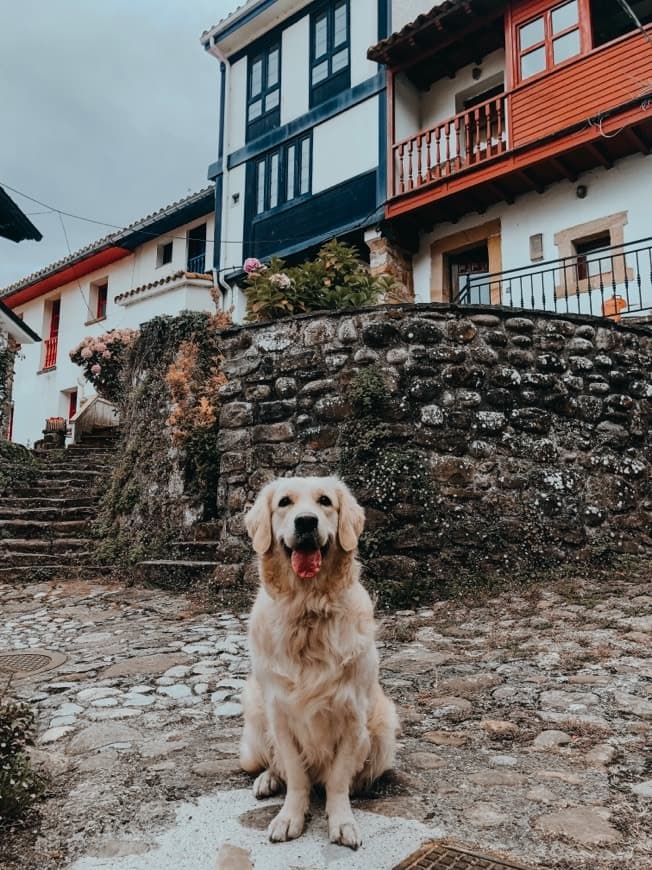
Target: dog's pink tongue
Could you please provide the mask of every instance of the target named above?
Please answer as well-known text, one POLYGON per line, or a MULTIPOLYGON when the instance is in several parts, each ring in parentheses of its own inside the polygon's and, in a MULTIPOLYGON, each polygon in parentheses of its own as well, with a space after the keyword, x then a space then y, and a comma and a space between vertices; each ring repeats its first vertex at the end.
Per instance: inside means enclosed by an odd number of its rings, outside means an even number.
POLYGON ((294 571, 297 576, 302 579, 310 579, 315 577, 318 573, 321 567, 322 561, 322 555, 320 550, 306 552, 300 551, 292 551, 291 564, 294 571))

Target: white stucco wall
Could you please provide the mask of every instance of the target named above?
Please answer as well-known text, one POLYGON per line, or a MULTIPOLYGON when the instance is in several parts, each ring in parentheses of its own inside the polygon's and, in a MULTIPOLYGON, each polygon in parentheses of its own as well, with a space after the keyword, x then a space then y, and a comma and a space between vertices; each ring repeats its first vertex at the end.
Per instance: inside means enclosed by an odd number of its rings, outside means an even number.
MULTIPOLYGON (((575 182, 564 181, 554 185, 540 195, 534 192, 519 198, 511 205, 501 202, 482 215, 470 214, 454 223, 440 223, 432 233, 422 236, 419 252, 414 258, 414 275, 416 301, 429 301, 431 280, 431 246, 434 241, 455 233, 459 233, 497 218, 501 220, 502 269, 507 270, 525 267, 536 269, 538 264, 529 260, 529 239, 531 235, 542 233, 544 261, 556 259, 561 256, 554 242, 555 234, 566 229, 623 211, 627 212, 627 222, 624 228, 625 243, 650 237, 649 207, 647 191, 652 189, 652 157, 636 155, 619 162, 610 170, 600 168, 583 175, 575 182), (582 200, 576 196, 576 188, 579 183, 587 186, 587 196, 582 200)), ((647 304, 652 306, 652 299, 648 290, 647 304)))
POLYGON ((351 64, 351 85, 355 86, 376 74, 378 67, 376 63, 368 60, 366 56, 368 48, 378 41, 378 9, 377 0, 351 0, 350 7, 351 64))
POLYGON ((453 80, 446 77, 433 83, 429 90, 420 94, 419 130, 431 127, 463 111, 459 101, 489 89, 498 84, 505 70, 505 52, 502 48, 486 56, 477 68, 481 70, 480 79, 474 80, 471 72, 477 64, 470 64, 457 71, 453 80))
POLYGON ((392 32, 396 32, 400 30, 407 24, 412 22, 420 15, 430 11, 433 7, 441 4, 432 0, 393 0, 392 7, 392 15, 391 28, 392 32))
POLYGON ((317 193, 371 169, 378 165, 378 102, 376 98, 370 98, 364 102, 314 128, 313 137, 313 193, 317 193))
POLYGON ((51 416, 68 416, 68 399, 65 391, 77 389, 79 398, 93 396, 93 390, 83 379, 82 370, 69 359, 69 352, 87 335, 96 336, 115 328, 137 328, 152 317, 163 314, 175 314, 182 310, 214 310, 207 283, 206 289, 184 287, 149 298, 144 297, 135 304, 123 306, 115 302, 115 297, 134 288, 185 269, 187 253, 186 236, 189 229, 205 222, 207 226, 207 269, 211 264, 214 215, 210 214, 176 229, 172 233, 155 238, 136 249, 134 253, 104 268, 86 275, 77 282, 71 282, 15 309, 44 339, 40 344, 24 345, 17 363, 14 387, 14 441, 32 444, 41 437, 45 419, 51 416), (49 303, 58 297, 61 301, 61 308, 56 369, 39 374, 43 364, 46 340, 49 336, 49 303), (99 322, 89 323, 95 312, 89 313, 87 304, 91 296, 91 283, 108 280, 108 294, 106 318, 99 322), (156 268, 157 246, 171 239, 173 243, 173 258, 172 263, 156 268))
POLYGON ((244 146, 246 134, 247 88, 247 58, 245 57, 231 65, 227 80, 228 90, 226 102, 228 109, 226 121, 225 153, 227 154, 244 146))
POLYGON ((309 76, 306 72, 309 68, 309 48, 310 30, 309 17, 306 16, 283 31, 282 40, 281 83, 281 125, 285 124, 309 111, 309 76))

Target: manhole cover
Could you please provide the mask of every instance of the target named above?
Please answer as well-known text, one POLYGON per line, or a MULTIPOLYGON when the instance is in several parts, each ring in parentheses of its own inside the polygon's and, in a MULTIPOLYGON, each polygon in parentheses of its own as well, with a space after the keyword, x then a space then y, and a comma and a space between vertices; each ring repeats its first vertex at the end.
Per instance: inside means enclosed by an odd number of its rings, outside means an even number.
POLYGON ((461 848, 439 843, 430 843, 415 852, 394 868, 394 870, 503 870, 507 868, 514 870, 532 870, 525 865, 489 855, 485 855, 461 848))
POLYGON ((21 679, 33 676, 57 667, 63 663, 67 658, 63 653, 32 649, 28 651, 19 650, 0 652, 0 675, 10 677, 14 679, 21 679))

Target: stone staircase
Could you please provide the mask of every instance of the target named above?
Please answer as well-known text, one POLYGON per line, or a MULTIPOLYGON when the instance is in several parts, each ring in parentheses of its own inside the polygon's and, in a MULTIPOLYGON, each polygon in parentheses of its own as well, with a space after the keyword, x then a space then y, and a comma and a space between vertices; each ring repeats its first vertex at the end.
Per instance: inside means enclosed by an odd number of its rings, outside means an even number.
POLYGON ((161 588, 172 589, 186 589, 209 582, 213 577, 216 569, 221 563, 218 559, 218 549, 220 545, 217 524, 210 522, 196 524, 193 530, 194 539, 174 542, 172 546, 171 558, 142 561, 136 565, 136 575, 138 580, 161 588))
POLYGON ((61 578, 71 579, 96 575, 107 569, 95 564, 94 543, 91 537, 91 523, 97 514, 102 486, 110 474, 117 438, 115 429, 96 430, 84 436, 79 444, 67 448, 36 451, 38 469, 36 478, 16 487, 0 501, 0 581, 31 580, 61 578))

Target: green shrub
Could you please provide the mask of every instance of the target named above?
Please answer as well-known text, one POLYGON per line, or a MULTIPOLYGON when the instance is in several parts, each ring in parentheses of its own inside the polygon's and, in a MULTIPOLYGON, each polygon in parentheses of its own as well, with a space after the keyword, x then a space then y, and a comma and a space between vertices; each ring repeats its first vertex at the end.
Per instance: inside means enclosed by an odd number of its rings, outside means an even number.
POLYGON ((44 778, 33 770, 27 750, 34 743, 34 716, 28 705, 4 700, 0 697, 0 827, 24 819, 33 803, 42 794, 45 783, 44 778))
POLYGON ((4 495, 17 485, 28 486, 37 476, 39 465, 32 452, 24 446, 0 440, 0 495, 4 495))
POLYGON ((322 247, 314 260, 286 269, 284 261, 274 256, 266 265, 252 258, 246 261, 244 267, 247 274, 245 290, 248 300, 248 319, 252 321, 265 321, 313 311, 358 307, 373 304, 382 297, 391 298, 397 295, 399 287, 393 279, 385 276, 379 278, 371 275, 367 265, 361 261, 355 248, 332 239, 322 247))

